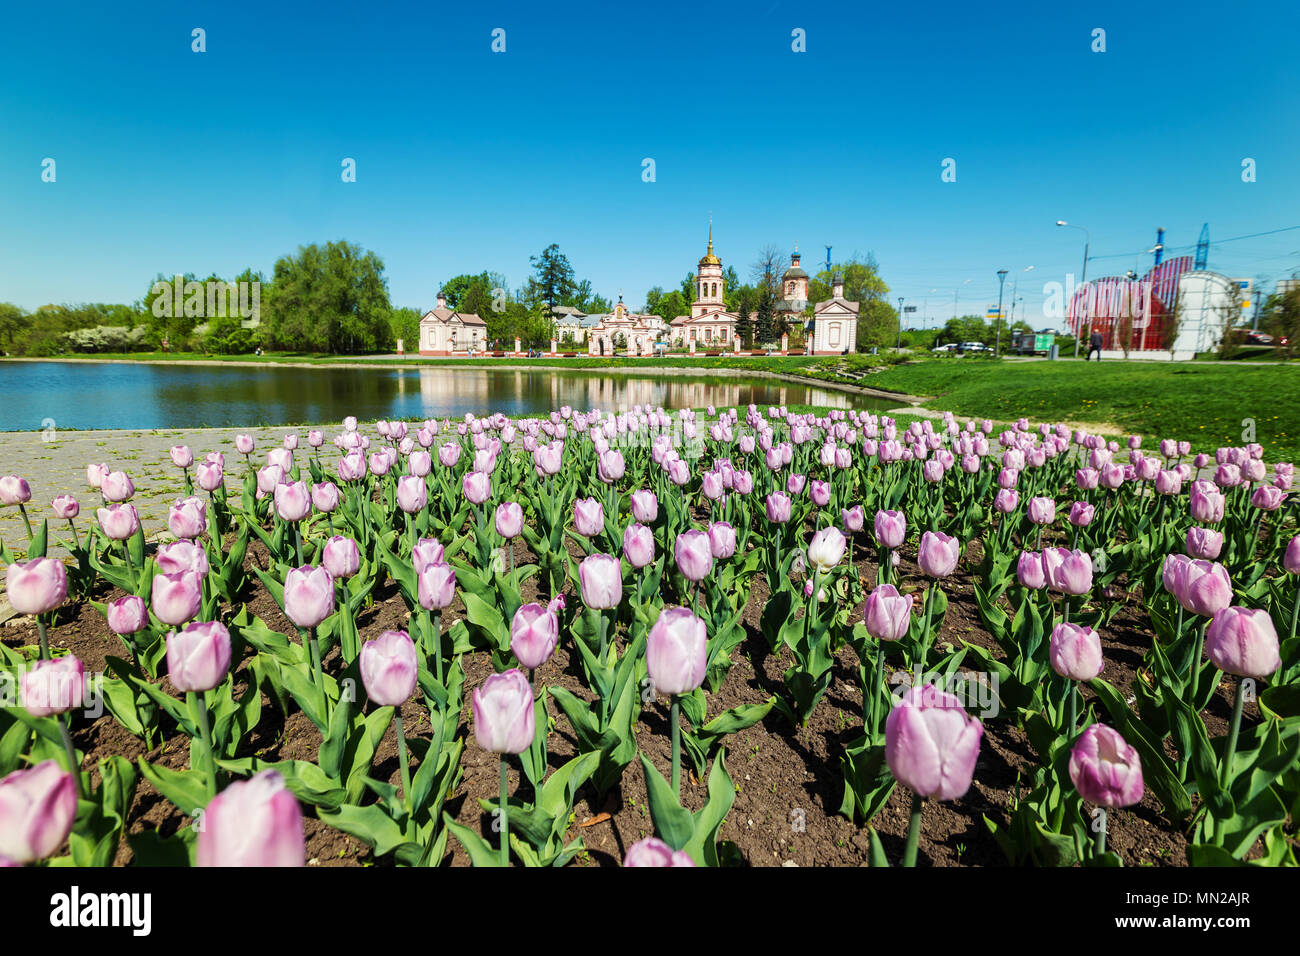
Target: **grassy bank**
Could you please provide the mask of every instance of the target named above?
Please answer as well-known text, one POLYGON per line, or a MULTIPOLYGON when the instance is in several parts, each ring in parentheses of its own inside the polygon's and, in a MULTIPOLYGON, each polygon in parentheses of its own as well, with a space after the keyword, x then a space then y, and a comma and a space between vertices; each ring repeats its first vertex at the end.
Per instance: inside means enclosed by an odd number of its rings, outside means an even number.
POLYGON ((951 410, 959 414, 1012 421, 1024 415, 1034 421, 1067 421, 1145 435, 1149 441, 1165 437, 1189 441, 1199 450, 1211 450, 1221 445, 1238 445, 1248 440, 1246 420, 1254 420, 1255 440, 1265 447, 1268 459, 1300 459, 1300 367, 1230 364, 1109 362, 1021 362, 980 360, 919 362, 871 375, 866 381, 873 387, 933 397, 927 407, 951 410))

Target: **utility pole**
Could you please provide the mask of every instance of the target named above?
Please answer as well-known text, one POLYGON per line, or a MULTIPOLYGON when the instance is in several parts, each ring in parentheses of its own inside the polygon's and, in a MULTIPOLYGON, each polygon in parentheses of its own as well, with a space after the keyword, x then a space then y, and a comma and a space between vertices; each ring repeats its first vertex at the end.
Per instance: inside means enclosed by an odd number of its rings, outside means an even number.
POLYGON ((995 358, 999 358, 1000 348, 1000 335, 1002 314, 1003 292, 1005 277, 1009 270, 1003 269, 997 272, 999 279, 999 302, 998 306, 995 345, 995 358))
POLYGON ((900 296, 898 299, 899 304, 898 311, 898 320, 899 326, 897 347, 901 349, 901 337, 903 318, 903 309, 904 297, 900 296))

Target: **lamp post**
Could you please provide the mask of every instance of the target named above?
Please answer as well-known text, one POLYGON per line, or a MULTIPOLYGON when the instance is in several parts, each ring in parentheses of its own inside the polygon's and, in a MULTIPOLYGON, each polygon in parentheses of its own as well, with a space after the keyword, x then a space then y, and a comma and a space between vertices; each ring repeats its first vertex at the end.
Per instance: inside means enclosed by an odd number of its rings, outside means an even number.
MULTIPOLYGON (((1064 220, 1057 220, 1055 224, 1059 227, 1067 227, 1078 228, 1085 232, 1085 242, 1083 258, 1083 264, 1080 283, 1081 286, 1086 284, 1086 273, 1089 256, 1090 236, 1090 232, 1084 227, 1076 224, 1072 224, 1064 220)), ((1079 332, 1076 330, 1075 355, 1077 359, 1079 349, 1080 337, 1079 332)), ((1090 328, 1090 317, 1089 318, 1089 330, 1090 328)))
POLYGON ((997 272, 999 280, 999 301, 998 306, 995 345, 995 358, 999 358, 1000 348, 1000 334, 1002 314, 1003 292, 1005 277, 1009 270, 1003 269, 997 272))
POLYGON ((904 297, 900 296, 898 299, 898 317, 899 327, 897 348, 901 348, 901 337, 903 318, 903 309, 904 297))

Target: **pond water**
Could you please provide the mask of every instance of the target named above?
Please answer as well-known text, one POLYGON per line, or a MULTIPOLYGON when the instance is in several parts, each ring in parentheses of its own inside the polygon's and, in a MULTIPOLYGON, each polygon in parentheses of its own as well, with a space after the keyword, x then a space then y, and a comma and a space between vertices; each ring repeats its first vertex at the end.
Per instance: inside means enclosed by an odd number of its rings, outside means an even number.
POLYGON ((479 367, 352 368, 71 362, 0 362, 0 431, 45 429, 168 428, 334 423, 351 413, 362 420, 439 418, 500 412, 512 416, 541 415, 561 406, 612 411, 646 403, 667 408, 797 405, 883 409, 899 406, 899 400, 866 398, 830 389, 773 379, 679 374, 582 372, 552 369, 495 369, 479 367))

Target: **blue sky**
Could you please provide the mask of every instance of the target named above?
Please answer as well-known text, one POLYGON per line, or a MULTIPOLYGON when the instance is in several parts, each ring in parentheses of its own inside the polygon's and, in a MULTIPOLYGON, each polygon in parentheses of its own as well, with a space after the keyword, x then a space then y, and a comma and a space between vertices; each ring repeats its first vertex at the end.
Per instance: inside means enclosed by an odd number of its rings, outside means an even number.
MULTIPOLYGON (((155 273, 265 271, 300 244, 347 238, 382 256, 394 304, 430 308, 439 282, 462 271, 499 270, 516 286, 527 276, 529 256, 555 241, 599 292, 640 306, 650 285, 674 286, 702 255, 711 210, 718 254, 744 276, 761 244, 800 245, 807 263, 872 251, 892 291, 937 317, 982 310, 997 299, 997 269, 1007 268, 1031 322, 1040 323, 1044 284, 1080 271, 1083 233, 1053 225, 1061 217, 1091 230, 1090 276, 1146 269, 1157 226, 1167 228, 1166 247, 1193 246, 1204 221, 1213 241, 1300 225, 1297 6, 1293 3, 794 4, 457 4, 33 3, 7 6, 0 34, 0 298, 30 308, 46 303, 140 299, 155 273), (357 182, 340 181, 342 158, 357 160, 357 182), (191 52, 192 28, 206 29, 207 53, 191 52), (1242 158, 1256 160, 1257 182, 1241 182, 1242 158), (957 182, 940 182, 943 159, 956 159, 957 182), (56 159, 57 182, 41 182, 43 158, 56 159), (493 54, 491 30, 506 30, 506 53, 493 54), (1106 30, 1106 52, 1091 52, 1093 29, 1106 30), (806 53, 791 51, 793 29, 806 31, 806 53), (642 182, 643 158, 655 159, 656 182, 642 182)), ((1300 229, 1211 247, 1210 267, 1231 275, 1281 277, 1300 268, 1300 229)))

